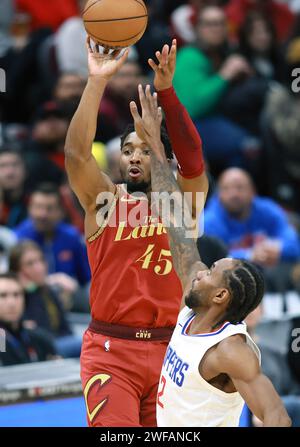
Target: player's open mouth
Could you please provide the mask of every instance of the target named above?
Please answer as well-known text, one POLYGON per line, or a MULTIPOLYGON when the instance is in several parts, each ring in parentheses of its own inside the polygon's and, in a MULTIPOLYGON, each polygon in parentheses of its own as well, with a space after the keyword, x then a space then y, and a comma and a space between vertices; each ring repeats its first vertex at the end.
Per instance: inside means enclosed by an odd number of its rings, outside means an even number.
POLYGON ((137 178, 142 175, 142 173, 140 169, 136 167, 131 167, 129 170, 129 176, 132 178, 137 178))

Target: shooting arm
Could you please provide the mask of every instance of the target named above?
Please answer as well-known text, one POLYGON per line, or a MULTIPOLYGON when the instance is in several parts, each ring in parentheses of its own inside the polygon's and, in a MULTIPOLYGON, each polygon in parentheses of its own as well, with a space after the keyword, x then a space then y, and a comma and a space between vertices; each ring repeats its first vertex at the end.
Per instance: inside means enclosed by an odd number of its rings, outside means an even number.
POLYGON ((92 146, 96 131, 98 113, 100 102, 104 92, 107 82, 105 79, 99 79, 95 77, 90 77, 82 97, 78 108, 71 122, 68 132, 65 145, 65 160, 67 172, 71 186, 86 211, 95 209, 96 205, 96 198, 99 193, 103 191, 114 192, 114 186, 108 176, 100 170, 96 161, 92 154, 92 146))

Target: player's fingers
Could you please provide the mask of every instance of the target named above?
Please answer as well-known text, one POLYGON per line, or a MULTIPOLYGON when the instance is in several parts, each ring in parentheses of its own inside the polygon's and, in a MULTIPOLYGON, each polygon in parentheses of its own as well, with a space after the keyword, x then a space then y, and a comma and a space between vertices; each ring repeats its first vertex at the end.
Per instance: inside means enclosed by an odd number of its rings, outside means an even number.
POLYGON ((136 103, 133 101, 131 101, 130 104, 130 108, 131 114, 133 118, 135 123, 139 123, 141 121, 141 117, 138 111, 138 109, 136 103))
POLYGON ((148 101, 151 102, 152 97, 151 93, 151 89, 149 84, 147 84, 145 90, 145 95, 148 101))
POLYGON ((151 89, 150 85, 147 85, 146 88, 145 92, 147 101, 148 101, 148 105, 149 109, 150 110, 152 115, 156 116, 157 112, 157 105, 155 108, 155 101, 154 96, 155 94, 152 95, 151 90, 151 89))
POLYGON ((154 110, 153 109, 153 100, 151 92, 151 88, 149 84, 146 86, 145 93, 145 94, 149 109, 151 112, 152 114, 154 110))
POLYGON ((150 58, 148 60, 149 67, 150 66, 155 73, 156 73, 159 68, 157 64, 150 58))
POLYGON ((121 53, 122 49, 117 49, 113 50, 111 54, 112 58, 117 59, 117 58, 121 53))
POLYGON ((152 107, 154 114, 156 114, 157 116, 158 110, 158 97, 156 92, 154 92, 152 96, 151 103, 152 101, 152 107))
POLYGON ((158 115, 157 113, 159 124, 161 125, 163 119, 163 115, 162 108, 160 107, 158 107, 158 115))
POLYGON ((129 49, 127 48, 120 58, 117 61, 118 68, 120 68, 126 61, 128 57, 129 53, 129 49))
POLYGON ((143 88, 141 84, 139 84, 138 88, 139 98, 142 109, 143 110, 148 110, 148 106, 145 94, 143 88))
POLYGON ((89 53, 93 53, 93 51, 91 45, 91 39, 88 35, 86 41, 86 46, 89 53))
POLYGON ((177 43, 176 39, 173 39, 171 48, 169 56, 169 60, 171 68, 174 68, 176 64, 177 48, 177 43))
POLYGON ((157 92, 154 92, 153 95, 153 104, 156 109, 158 106, 158 97, 157 92))
POLYGON ((169 45, 165 44, 162 51, 161 65, 164 66, 168 64, 169 50, 169 45))
POLYGON ((156 51, 156 54, 155 52, 156 57, 159 62, 160 64, 162 60, 162 56, 160 51, 156 51))

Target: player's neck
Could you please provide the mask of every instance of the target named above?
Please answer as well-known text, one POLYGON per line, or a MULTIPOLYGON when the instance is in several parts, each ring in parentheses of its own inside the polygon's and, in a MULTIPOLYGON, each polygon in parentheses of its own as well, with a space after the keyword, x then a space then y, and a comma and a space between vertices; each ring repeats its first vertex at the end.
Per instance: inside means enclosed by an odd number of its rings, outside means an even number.
POLYGON ((191 324, 189 328, 189 334, 204 333, 209 333, 217 330, 224 324, 217 324, 221 320, 223 314, 219 312, 218 313, 213 309, 205 309, 205 313, 197 311, 196 315, 191 324))

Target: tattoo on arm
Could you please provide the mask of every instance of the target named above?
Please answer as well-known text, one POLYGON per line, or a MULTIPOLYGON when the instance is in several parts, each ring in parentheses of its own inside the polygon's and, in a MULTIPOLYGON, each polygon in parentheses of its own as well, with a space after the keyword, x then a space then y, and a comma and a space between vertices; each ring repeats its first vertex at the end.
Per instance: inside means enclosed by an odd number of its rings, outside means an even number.
MULTIPOLYGON (((174 201, 171 201, 170 212, 165 227, 167 231, 169 239, 171 252, 175 269, 185 288, 196 262, 200 264, 201 260, 195 241, 192 237, 187 237, 188 225, 192 220, 187 203, 183 207, 184 201, 182 193, 164 155, 158 156, 153 150, 151 153, 151 168, 152 192, 173 194, 174 201), (181 215, 178 215, 178 209, 179 211, 181 215), (186 213, 189 213, 188 219, 186 213)), ((203 263, 203 268, 207 267, 203 263)), ((161 216, 161 208, 159 212, 161 216)))

